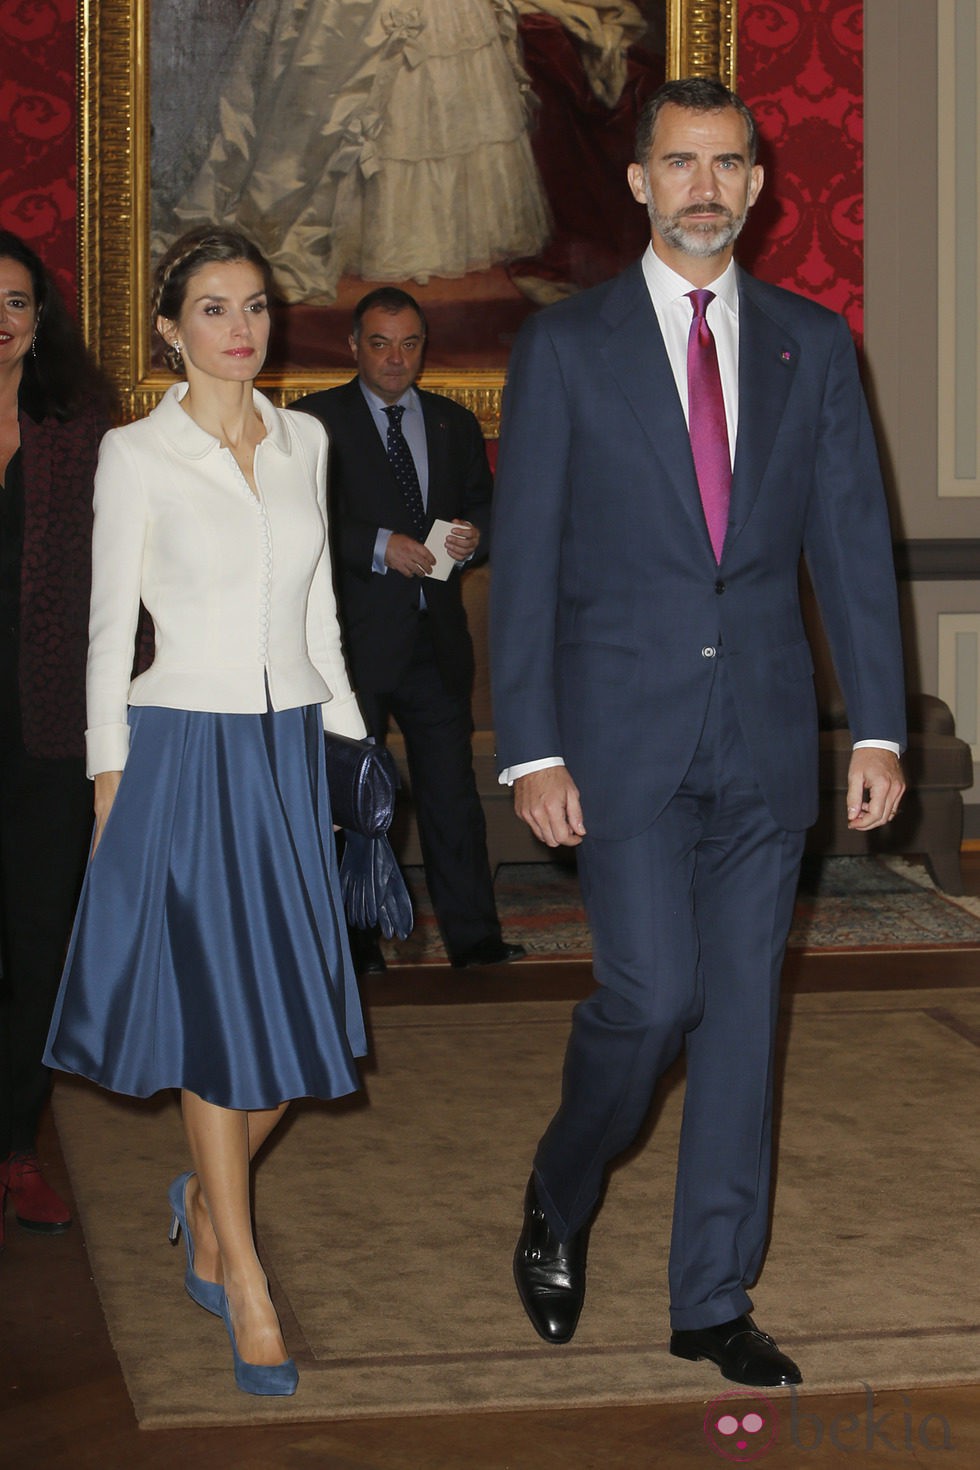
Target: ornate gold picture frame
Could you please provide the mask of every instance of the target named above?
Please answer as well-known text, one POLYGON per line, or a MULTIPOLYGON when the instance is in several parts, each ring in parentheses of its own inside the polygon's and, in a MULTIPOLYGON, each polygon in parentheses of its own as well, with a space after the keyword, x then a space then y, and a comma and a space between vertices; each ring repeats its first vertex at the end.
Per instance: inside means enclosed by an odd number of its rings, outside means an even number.
MULTIPOLYGON (((150 269, 150 96, 149 15, 151 0, 79 0, 80 76, 80 298, 83 329, 90 344, 118 386, 127 417, 141 416, 153 405, 173 378, 151 361, 151 328, 147 316, 150 269)), ((733 86, 736 73, 736 0, 665 0, 667 75, 717 75, 733 86)), ((504 372, 498 367, 451 370, 430 366, 425 372, 426 387, 450 394, 475 411, 489 434, 496 431, 504 372)), ((264 373, 263 386, 282 404, 311 389, 347 379, 347 370, 264 373)))

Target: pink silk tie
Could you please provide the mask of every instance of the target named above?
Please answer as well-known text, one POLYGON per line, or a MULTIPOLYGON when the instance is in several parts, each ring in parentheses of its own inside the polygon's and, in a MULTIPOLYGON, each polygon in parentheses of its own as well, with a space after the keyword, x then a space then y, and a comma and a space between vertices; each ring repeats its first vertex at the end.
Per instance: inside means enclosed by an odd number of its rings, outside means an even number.
POLYGON ((694 313, 689 334, 687 363, 689 432, 704 514, 716 560, 720 563, 728 519, 731 488, 731 462, 724 402, 715 341, 705 317, 707 306, 714 297, 714 292, 701 289, 687 293, 694 313))

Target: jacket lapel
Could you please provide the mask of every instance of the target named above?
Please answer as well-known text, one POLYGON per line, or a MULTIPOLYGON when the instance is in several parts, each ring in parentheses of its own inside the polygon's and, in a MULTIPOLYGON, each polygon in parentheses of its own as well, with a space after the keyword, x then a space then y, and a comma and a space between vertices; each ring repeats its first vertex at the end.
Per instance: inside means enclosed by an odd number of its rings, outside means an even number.
POLYGON ((348 386, 349 415, 345 445, 352 485, 370 486, 370 502, 382 525, 409 535, 415 535, 404 494, 393 471, 385 446, 359 384, 356 378, 348 386))
POLYGON ((775 321, 759 304, 752 279, 739 270, 739 378, 738 431, 732 483, 732 501, 728 541, 734 541, 746 523, 766 472, 775 436, 780 427, 799 358, 799 343, 783 326, 775 321))
POLYGON ((710 553, 710 541, 705 524, 686 421, 656 315, 639 262, 617 278, 603 312, 610 331, 600 351, 612 376, 629 402, 665 478, 674 487, 700 538, 710 553))
POLYGON ((48 530, 54 511, 52 500, 54 489, 54 457, 65 432, 62 426, 52 419, 46 426, 47 433, 29 411, 21 411, 19 417, 23 472, 24 497, 23 546, 21 581, 21 607, 25 607, 31 593, 34 570, 43 559, 42 549, 48 539, 48 530))
POLYGON ((390 482, 394 494, 400 494, 385 448, 359 384, 359 380, 355 378, 344 387, 349 433, 356 441, 358 461, 363 463, 364 468, 384 483, 390 482))
POLYGON ((448 430, 446 421, 440 410, 438 397, 418 389, 420 396, 426 437, 428 468, 427 516, 429 521, 439 518, 452 520, 452 515, 447 514, 446 493, 450 486, 448 430))

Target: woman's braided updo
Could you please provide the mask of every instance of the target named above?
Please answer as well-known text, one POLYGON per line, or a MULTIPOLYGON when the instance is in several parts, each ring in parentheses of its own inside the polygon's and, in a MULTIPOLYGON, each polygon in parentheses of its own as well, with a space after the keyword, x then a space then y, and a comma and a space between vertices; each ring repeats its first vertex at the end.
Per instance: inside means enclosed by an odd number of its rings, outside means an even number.
MULTIPOLYGON (((243 261, 255 265, 262 275, 265 290, 271 299, 273 292, 273 279, 270 264, 256 245, 239 231, 205 224, 187 232, 174 241, 158 262, 154 272, 151 300, 151 323, 156 331, 159 317, 174 322, 179 320, 183 308, 190 279, 199 269, 210 264, 243 261)), ((183 372, 183 360, 180 351, 165 340, 165 363, 175 373, 183 372)))

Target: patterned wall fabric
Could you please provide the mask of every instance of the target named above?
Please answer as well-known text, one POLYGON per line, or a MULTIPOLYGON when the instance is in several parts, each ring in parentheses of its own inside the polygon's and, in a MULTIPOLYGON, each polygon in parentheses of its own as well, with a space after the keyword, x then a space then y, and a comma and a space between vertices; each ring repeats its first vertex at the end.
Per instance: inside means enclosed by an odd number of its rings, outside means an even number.
MULTIPOLYGON (((860 334, 863 308, 863 242, 862 141, 863 17, 861 0, 739 0, 740 88, 759 118, 766 145, 767 186, 745 232, 741 257, 763 277, 804 293, 846 313, 854 331, 860 334)), ((0 0, 0 125, 4 143, 0 159, 0 225, 27 237, 55 272, 71 300, 76 273, 75 221, 77 176, 75 0, 0 0)))
POLYGON ((53 272, 69 304, 74 301, 76 281, 77 129, 75 0, 0 0, 0 132, 3 140, 0 155, 0 226, 21 235, 38 253, 53 272))
POLYGON ((856 336, 860 336, 863 322, 863 7, 859 0, 739 0, 740 91, 757 117, 765 144, 760 157, 767 170, 766 187, 745 230, 739 257, 761 277, 799 292, 845 314, 856 336))

